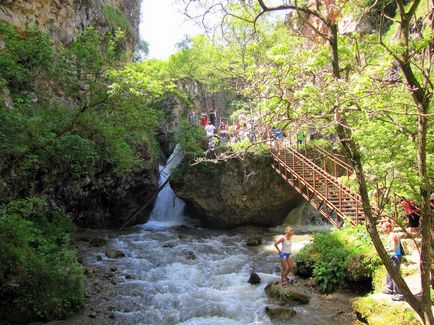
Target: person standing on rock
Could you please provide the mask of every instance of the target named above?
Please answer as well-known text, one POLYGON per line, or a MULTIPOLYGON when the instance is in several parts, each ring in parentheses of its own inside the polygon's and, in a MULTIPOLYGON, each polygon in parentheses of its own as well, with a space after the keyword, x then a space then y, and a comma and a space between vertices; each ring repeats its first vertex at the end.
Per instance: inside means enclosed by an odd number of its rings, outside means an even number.
POLYGON ((291 239, 294 234, 294 231, 292 227, 288 226, 285 230, 285 235, 275 241, 274 245, 279 252, 279 256, 281 263, 281 279, 280 284, 285 284, 288 280, 287 275, 294 270, 294 265, 293 258, 291 253, 292 241, 291 239), (279 244, 281 244, 281 249, 279 248, 279 244))

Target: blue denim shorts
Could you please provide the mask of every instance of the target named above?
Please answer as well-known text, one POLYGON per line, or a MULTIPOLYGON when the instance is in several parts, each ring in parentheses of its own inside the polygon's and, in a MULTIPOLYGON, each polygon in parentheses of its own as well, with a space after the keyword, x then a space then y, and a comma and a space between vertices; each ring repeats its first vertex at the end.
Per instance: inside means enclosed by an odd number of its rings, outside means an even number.
POLYGON ((281 252, 280 251, 279 256, 281 260, 285 260, 291 257, 291 253, 287 253, 281 252))

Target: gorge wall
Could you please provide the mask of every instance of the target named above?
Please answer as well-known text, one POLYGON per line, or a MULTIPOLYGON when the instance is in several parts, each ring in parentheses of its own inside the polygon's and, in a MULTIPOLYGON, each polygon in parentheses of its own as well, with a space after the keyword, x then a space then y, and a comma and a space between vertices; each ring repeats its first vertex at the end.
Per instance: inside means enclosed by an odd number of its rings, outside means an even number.
MULTIPOLYGON (((78 225, 89 227, 119 227, 127 221, 132 224, 146 221, 158 186, 158 164, 152 159, 148 148, 142 148, 135 153, 141 158, 142 164, 132 171, 116 174, 111 165, 97 162, 92 166, 95 170, 88 173, 74 173, 69 166, 54 165, 45 169, 36 164, 29 166, 28 176, 22 179, 17 176, 21 171, 15 165, 25 158, 13 156, 4 165, 0 165, 2 174, 0 178, 0 203, 33 196, 41 196, 54 208, 61 210, 78 225), (147 209, 133 219, 129 217, 147 203, 147 209)), ((93 27, 101 35, 121 28, 125 33, 125 50, 131 54, 138 39, 140 0, 40 0, 36 1, 22 0, 1 0, 0 5, 0 23, 11 25, 20 32, 29 27, 35 27, 45 32, 56 45, 68 46, 75 38, 89 27, 93 27)), ((70 111, 77 110, 77 101, 65 94, 60 84, 55 84, 55 78, 49 85, 47 80, 53 79, 38 70, 35 80, 27 85, 28 89, 15 89, 0 76, 0 109, 6 108, 19 114, 19 110, 13 103, 12 92, 19 98, 31 98, 28 106, 35 110, 43 110, 52 105, 56 107, 67 106, 70 111)), ((7 39, 0 34, 0 55, 8 51, 7 39)), ((31 153, 36 156, 50 149, 49 145, 33 148, 31 153)), ((89 140, 76 128, 70 137, 89 140)), ((49 119, 56 120, 56 115, 52 114, 49 119)))
POLYGON ((92 26, 99 31, 103 33, 113 29, 122 28, 126 33, 127 43, 127 50, 133 52, 135 44, 138 38, 138 33, 140 4, 140 0, 40 0, 36 1, 12 0, 4 0, 0 2, 0 22, 8 23, 21 30, 25 29, 26 25, 35 26, 48 33, 53 41, 57 41, 65 45, 72 41, 77 34, 84 31, 88 26, 92 26))

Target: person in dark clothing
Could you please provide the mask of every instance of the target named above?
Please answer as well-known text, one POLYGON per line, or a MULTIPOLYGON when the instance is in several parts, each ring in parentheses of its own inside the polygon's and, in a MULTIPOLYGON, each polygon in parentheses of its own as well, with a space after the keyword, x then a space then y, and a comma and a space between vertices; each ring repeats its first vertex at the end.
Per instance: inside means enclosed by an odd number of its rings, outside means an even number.
POLYGON ((404 209, 408 220, 407 222, 407 226, 410 227, 410 232, 416 233, 419 231, 420 211, 420 210, 412 200, 406 200, 403 196, 400 201, 400 203, 404 209))
POLYGON ((212 109, 209 114, 209 118, 211 123, 215 128, 216 126, 216 111, 213 109, 212 109))

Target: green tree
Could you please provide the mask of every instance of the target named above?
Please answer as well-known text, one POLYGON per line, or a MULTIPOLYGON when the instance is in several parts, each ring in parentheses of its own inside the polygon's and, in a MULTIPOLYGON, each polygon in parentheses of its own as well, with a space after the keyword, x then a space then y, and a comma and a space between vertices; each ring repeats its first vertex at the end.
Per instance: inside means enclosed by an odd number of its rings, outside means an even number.
MULTIPOLYGON (((331 3, 316 2, 309 5, 300 1, 269 6, 263 1, 259 0, 249 3, 228 0, 227 5, 203 3, 207 9, 221 8, 224 19, 222 30, 226 30, 228 16, 252 24, 256 35, 262 34, 258 22, 269 12, 289 12, 295 19, 286 23, 295 23, 304 40, 290 38, 290 50, 282 43, 260 43, 256 37, 252 44, 257 44, 265 55, 254 55, 255 62, 252 66, 250 79, 251 85, 250 96, 256 96, 260 110, 268 110, 268 116, 275 121, 302 124, 304 119, 312 119, 325 125, 333 123, 342 145, 355 169, 359 188, 367 221, 367 228, 381 259, 398 284, 406 299, 424 321, 433 324, 430 299, 429 272, 431 257, 431 213, 428 206, 429 182, 426 141, 427 136, 432 133, 428 119, 432 109, 432 77, 431 73, 432 25, 423 22, 423 12, 416 10, 421 6, 421 1, 410 1, 408 5, 401 1, 393 1, 398 9, 394 25, 399 35, 397 42, 393 37, 393 27, 388 34, 388 40, 381 36, 379 42, 370 35, 338 35, 338 16, 343 12, 352 12, 355 4, 348 2, 331 3), (389 174, 396 168, 402 183, 404 179, 411 181, 408 189, 418 189, 414 193, 423 205, 421 281, 423 297, 421 301, 414 297, 400 275, 393 270, 377 231, 375 217, 372 213, 365 169, 375 170, 378 164, 383 177, 390 187, 394 176, 389 174), (376 159, 369 159, 370 153, 365 149, 390 147, 384 153, 390 157, 399 150, 399 140, 405 143, 399 157, 405 158, 402 162, 394 161, 388 166, 380 161, 381 156, 376 159), (404 76, 405 82, 389 79, 387 73, 393 72, 394 61, 400 69, 396 74, 404 76), (421 21, 417 37, 410 38, 410 29, 416 28, 414 22, 421 21), (374 130, 378 138, 366 137, 368 130, 374 130), (384 86, 391 81, 396 85, 384 86)), ((376 6, 358 2, 358 13, 367 14, 376 6)), ((382 34, 386 28, 380 28, 382 34)), ((265 35, 264 40, 271 39, 265 35)))

